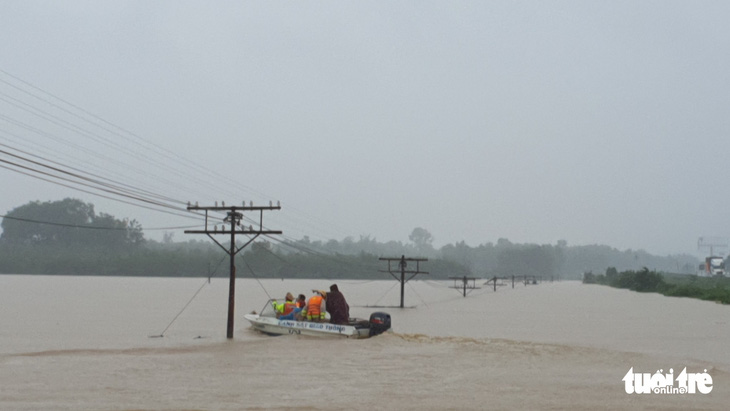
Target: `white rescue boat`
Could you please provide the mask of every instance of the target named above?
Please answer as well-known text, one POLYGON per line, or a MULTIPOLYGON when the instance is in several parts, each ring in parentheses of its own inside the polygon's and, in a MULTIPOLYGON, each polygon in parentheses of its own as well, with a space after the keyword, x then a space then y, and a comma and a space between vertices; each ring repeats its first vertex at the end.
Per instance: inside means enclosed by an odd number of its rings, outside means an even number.
POLYGON ((278 319, 271 303, 274 300, 269 300, 260 314, 253 313, 244 315, 254 329, 269 335, 284 335, 291 334, 324 337, 366 338, 383 333, 391 328, 391 319, 389 314, 381 312, 372 313, 369 320, 364 319, 350 318, 348 324, 334 324, 327 322, 317 322, 283 319, 278 319))

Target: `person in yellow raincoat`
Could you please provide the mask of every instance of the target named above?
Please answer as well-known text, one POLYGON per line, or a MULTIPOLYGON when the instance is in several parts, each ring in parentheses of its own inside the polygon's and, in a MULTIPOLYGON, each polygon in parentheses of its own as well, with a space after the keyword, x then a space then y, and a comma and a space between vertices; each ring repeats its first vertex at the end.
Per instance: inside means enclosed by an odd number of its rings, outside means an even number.
POLYGON ((276 313, 277 318, 283 315, 287 315, 291 313, 296 307, 296 303, 292 294, 289 291, 286 295, 284 303, 280 303, 276 300, 272 301, 272 304, 276 313))

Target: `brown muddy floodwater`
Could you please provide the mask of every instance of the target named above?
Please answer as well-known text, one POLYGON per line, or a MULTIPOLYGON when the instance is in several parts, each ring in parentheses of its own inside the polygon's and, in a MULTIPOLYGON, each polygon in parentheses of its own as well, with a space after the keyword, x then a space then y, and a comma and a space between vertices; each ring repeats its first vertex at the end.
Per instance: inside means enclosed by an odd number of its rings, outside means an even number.
POLYGON ((268 298, 328 288, 332 280, 238 280, 234 340, 226 340, 228 280, 186 279, 1 275, 0 280, 0 410, 106 410, 373 409, 400 410, 563 409, 727 409, 730 399, 730 306, 683 298, 673 298, 574 282, 561 282, 499 287, 496 293, 486 286, 463 297, 449 282, 410 281, 405 288, 405 309, 391 308, 400 302, 400 284, 394 281, 337 281, 351 307, 351 315, 366 318, 375 310, 392 314, 393 331, 367 340, 326 339, 298 336, 267 337, 252 331, 242 314, 262 308, 268 298), (636 374, 670 370, 710 374, 713 384, 710 394, 627 394, 622 380, 632 367, 636 374), (163 331, 200 288, 200 292, 160 338, 163 331))

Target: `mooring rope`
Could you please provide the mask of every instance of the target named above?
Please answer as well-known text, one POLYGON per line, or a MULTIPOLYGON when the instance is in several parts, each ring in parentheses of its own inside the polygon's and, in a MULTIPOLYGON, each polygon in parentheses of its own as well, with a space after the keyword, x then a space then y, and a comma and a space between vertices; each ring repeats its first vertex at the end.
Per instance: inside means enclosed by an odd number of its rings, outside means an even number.
POLYGON ((199 293, 205 286, 205 285, 210 283, 210 279, 214 276, 221 264, 225 258, 225 255, 219 262, 213 272, 209 274, 207 278, 199 288, 185 305, 177 314, 163 331, 160 335, 153 335, 148 338, 159 338, 164 337, 164 334, 177 319, 186 309, 192 302, 199 293))

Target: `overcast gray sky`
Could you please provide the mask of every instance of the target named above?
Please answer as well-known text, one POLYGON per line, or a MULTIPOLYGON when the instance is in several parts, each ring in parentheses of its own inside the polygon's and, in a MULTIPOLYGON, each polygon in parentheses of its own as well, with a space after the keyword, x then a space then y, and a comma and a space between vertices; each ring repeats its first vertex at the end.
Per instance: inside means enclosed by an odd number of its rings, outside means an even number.
MULTIPOLYGON (((730 3, 725 1, 385 1, 159 1, 3 1, 0 24, 0 143, 173 198, 207 205, 217 201, 281 201, 282 210, 265 214, 265 224, 293 238, 324 240, 369 235, 380 241, 405 241, 415 226, 429 229, 437 247, 462 240, 473 246, 504 238, 521 243, 604 244, 621 249, 643 249, 655 254, 696 253, 699 236, 730 237, 730 196, 725 183, 730 161, 730 3)), ((188 219, 105 199, 0 168, 0 213, 29 202, 79 198, 117 217, 135 218, 148 228, 191 225, 188 219)), ((189 239, 178 229, 175 241, 189 239)))

